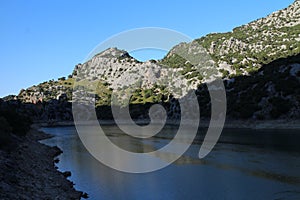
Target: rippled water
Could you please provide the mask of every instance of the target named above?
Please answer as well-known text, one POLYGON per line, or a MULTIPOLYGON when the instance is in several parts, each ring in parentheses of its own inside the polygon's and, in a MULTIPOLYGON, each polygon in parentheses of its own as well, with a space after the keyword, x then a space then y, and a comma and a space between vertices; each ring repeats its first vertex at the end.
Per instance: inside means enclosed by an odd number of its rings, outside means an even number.
MULTIPOLYGON (((73 175, 69 178, 76 184, 74 188, 88 193, 91 199, 209 199, 300 199, 300 153, 299 149, 279 148, 273 148, 261 146, 219 143, 207 157, 201 160, 197 156, 202 141, 196 141, 182 157, 174 163, 163 169, 155 172, 144 174, 132 174, 119 172, 109 168, 98 162, 86 151, 79 138, 74 127, 59 127, 55 128, 44 128, 42 130, 55 136, 42 142, 52 146, 57 145, 65 152, 59 156, 60 160, 58 166, 61 171, 71 171, 73 175)), ((152 151, 165 145, 171 140, 163 135, 172 135, 176 128, 171 126, 165 128, 160 136, 145 140, 139 140, 122 134, 116 126, 105 126, 104 129, 110 139, 118 145, 136 152, 152 151)), ((255 141, 249 136, 254 134, 258 144, 268 135, 269 140, 273 134, 280 135, 279 140, 285 133, 289 138, 285 142, 291 141, 295 142, 300 137, 291 135, 291 131, 285 130, 277 131, 276 133, 250 130, 226 130, 228 137, 223 138, 225 142, 234 141, 234 134, 244 134, 247 141, 255 141), (260 141, 260 135, 263 136, 260 141)), ((166 159, 171 155, 166 154, 166 159)), ((285 144, 286 148, 290 144, 285 144)))

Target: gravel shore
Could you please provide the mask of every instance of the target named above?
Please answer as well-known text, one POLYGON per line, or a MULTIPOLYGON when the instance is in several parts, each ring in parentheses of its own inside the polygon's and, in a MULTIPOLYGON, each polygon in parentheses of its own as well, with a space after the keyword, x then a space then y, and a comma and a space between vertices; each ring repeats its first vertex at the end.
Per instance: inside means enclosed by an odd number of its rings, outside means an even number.
POLYGON ((22 138, 14 137, 13 146, 12 148, 4 150, 0 150, 0 199, 6 200, 17 199, 31 200, 32 199, 79 199, 86 195, 81 192, 74 189, 72 182, 66 179, 67 176, 70 176, 70 172, 63 173, 58 171, 54 159, 54 158, 63 152, 57 147, 50 147, 37 141, 48 138, 51 136, 39 131, 35 128, 32 128, 28 133, 26 137, 22 138))

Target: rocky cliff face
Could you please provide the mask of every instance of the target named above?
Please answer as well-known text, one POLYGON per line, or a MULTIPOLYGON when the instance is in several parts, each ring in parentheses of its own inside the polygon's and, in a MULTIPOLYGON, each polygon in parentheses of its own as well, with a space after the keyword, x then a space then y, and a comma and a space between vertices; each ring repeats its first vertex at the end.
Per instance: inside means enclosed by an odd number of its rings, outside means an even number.
POLYGON ((153 60, 145 62, 140 62, 132 57, 125 51, 114 48, 110 48, 93 57, 92 59, 83 64, 78 64, 73 72, 73 77, 78 82, 83 81, 87 81, 91 82, 95 81, 103 83, 110 88, 119 92, 123 91, 130 87, 148 89, 154 88, 158 85, 163 85, 167 88, 173 88, 172 93, 178 98, 183 96, 189 90, 193 88, 188 84, 188 80, 179 73, 179 69, 173 68, 159 64, 158 62, 153 60))
MULTIPOLYGON (((111 97, 113 92, 124 98, 129 95, 131 105, 138 110, 144 110, 147 104, 159 103, 165 105, 170 116, 179 116, 180 109, 178 108, 177 99, 184 97, 189 90, 195 90, 205 115, 209 117, 210 109, 210 104, 204 84, 218 78, 223 78, 226 88, 228 99, 229 117, 262 119, 271 118, 299 118, 299 70, 300 38, 300 1, 296 0, 292 5, 285 9, 273 13, 268 16, 239 27, 228 33, 213 33, 189 43, 182 43, 176 46, 161 60, 152 60, 145 62, 140 62, 129 55, 126 51, 113 48, 108 49, 96 55, 85 63, 77 65, 69 77, 42 83, 22 91, 15 99, 24 103, 42 104, 42 119, 51 118, 71 118, 70 104, 72 97, 73 87, 87 88, 91 85, 95 85, 94 90, 88 92, 95 93, 97 111, 109 107, 111 103, 111 97), (62 112, 57 115, 58 109, 62 112)), ((143 117, 146 115, 136 112, 135 117, 143 117)), ((74 92, 75 96, 81 94, 74 92)), ((109 111, 105 112, 110 116, 109 111)), ((101 116, 105 118, 102 112, 101 116)))

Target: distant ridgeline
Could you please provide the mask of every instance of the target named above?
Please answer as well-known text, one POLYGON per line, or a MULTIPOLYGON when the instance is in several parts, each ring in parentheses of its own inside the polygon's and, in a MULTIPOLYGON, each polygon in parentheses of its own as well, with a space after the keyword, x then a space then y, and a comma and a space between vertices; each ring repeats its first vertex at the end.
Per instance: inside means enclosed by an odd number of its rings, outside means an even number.
MULTIPOLYGON (((143 119, 148 117, 147 113, 150 106, 155 103, 160 103, 166 108, 169 118, 176 119, 180 118, 180 108, 178 104, 178 99, 184 97, 189 90, 195 90, 198 98, 202 116, 208 118, 210 114, 210 100, 208 91, 205 83, 219 77, 223 79, 227 94, 228 118, 249 119, 291 119, 300 118, 300 6, 300 1, 297 0, 287 8, 276 12, 266 17, 236 28, 231 32, 210 34, 194 41, 190 44, 196 43, 201 46, 211 58, 206 64, 201 63, 201 68, 213 68, 215 74, 200 73, 196 70, 198 66, 175 53, 180 47, 196 56, 201 53, 193 49, 187 44, 180 44, 176 46, 161 60, 152 60, 145 62, 140 62, 129 55, 126 51, 110 48, 96 55, 90 60, 85 63, 77 65, 71 76, 60 78, 56 81, 52 80, 21 90, 17 96, 9 96, 3 99, 9 104, 14 104, 19 111, 29 116, 34 120, 48 121, 53 120, 72 120, 71 102, 74 82, 76 82, 76 87, 85 87, 90 84, 97 84, 95 91, 95 105, 99 119, 112 119, 110 107, 112 92, 116 92, 120 96, 126 95, 131 85, 135 85, 136 89, 132 93, 130 100, 131 114, 133 118, 143 119), (180 74, 179 78, 173 74, 180 74), (167 79, 172 76, 172 80, 167 79)), ((116 104, 122 106, 122 101, 116 104)))

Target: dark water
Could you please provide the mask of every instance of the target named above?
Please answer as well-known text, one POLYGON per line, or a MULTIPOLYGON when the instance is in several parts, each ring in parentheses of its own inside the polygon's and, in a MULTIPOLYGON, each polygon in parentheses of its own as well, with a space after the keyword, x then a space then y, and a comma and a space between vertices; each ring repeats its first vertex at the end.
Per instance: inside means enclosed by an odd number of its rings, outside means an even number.
MULTIPOLYGON (((133 174, 118 172, 103 165, 93 158, 86 150, 79 139, 74 127, 60 127, 56 128, 43 128, 47 132, 56 136, 42 142, 52 146, 57 145, 63 150, 58 166, 61 171, 71 171, 73 175, 69 178, 76 184, 74 188, 88 193, 91 199, 192 199, 294 199, 300 199, 300 151, 296 148, 289 149, 289 140, 294 145, 300 141, 293 131, 285 130, 273 132, 267 131, 241 130, 225 130, 222 137, 225 142, 239 140, 234 137, 236 133, 245 134, 246 142, 253 143, 257 142, 260 146, 223 143, 217 144, 213 151, 205 158, 201 160, 197 158, 201 142, 195 142, 185 154, 178 161, 163 169, 155 172, 144 174, 133 174), (274 144, 280 139, 284 133, 289 138, 280 147, 274 144), (264 147, 261 141, 268 140, 275 137, 275 142, 264 147), (250 138, 251 133, 256 136, 250 138)), ((116 126, 104 126, 105 131, 115 143, 131 145, 130 149, 138 149, 142 145, 146 146, 151 149, 163 146, 170 140, 162 137, 149 139, 145 142, 138 142, 133 138, 122 135, 116 126)), ((163 131, 167 133, 173 131, 173 127, 168 127, 163 131)))

